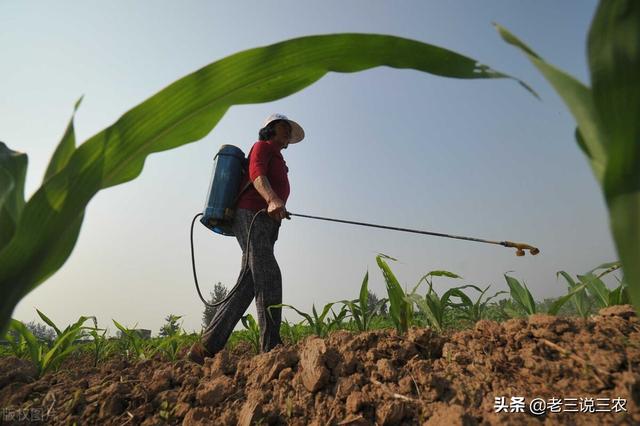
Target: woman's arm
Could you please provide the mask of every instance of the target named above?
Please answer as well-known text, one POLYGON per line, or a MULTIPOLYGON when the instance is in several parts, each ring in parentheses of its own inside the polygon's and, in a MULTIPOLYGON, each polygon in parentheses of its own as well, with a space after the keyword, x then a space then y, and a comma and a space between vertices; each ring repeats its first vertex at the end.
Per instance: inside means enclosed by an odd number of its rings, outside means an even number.
POLYGON ((253 185, 260 195, 264 198, 268 205, 267 208, 267 212, 273 219, 280 220, 286 218, 286 212, 284 203, 272 188, 268 179, 265 175, 261 175, 253 180, 253 185))

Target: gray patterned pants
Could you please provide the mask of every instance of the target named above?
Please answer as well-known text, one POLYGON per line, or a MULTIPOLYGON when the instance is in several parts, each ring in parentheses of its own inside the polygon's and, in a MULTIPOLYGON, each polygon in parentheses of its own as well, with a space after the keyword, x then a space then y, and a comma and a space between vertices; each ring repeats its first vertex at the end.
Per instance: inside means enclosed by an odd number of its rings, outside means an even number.
POLYGON ((243 252, 242 263, 242 269, 239 276, 239 285, 235 292, 226 302, 219 306, 211 322, 203 332, 202 342, 206 349, 213 355, 223 349, 234 328, 250 305, 255 296, 259 323, 261 334, 260 338, 262 351, 266 352, 274 348, 277 344, 282 343, 279 332, 281 320, 281 308, 271 309, 271 318, 267 310, 268 306, 282 303, 282 283, 281 272, 274 255, 274 245, 278 237, 280 222, 273 219, 265 213, 258 214, 252 227, 249 253, 245 251, 250 224, 255 212, 244 209, 237 209, 232 227, 234 233, 243 252), (243 275, 248 255, 248 271, 243 275))

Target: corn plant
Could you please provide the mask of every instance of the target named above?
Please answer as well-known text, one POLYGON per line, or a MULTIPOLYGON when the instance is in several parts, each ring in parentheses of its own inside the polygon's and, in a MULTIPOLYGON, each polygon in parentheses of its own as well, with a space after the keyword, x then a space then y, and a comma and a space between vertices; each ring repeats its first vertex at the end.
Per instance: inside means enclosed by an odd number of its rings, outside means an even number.
MULTIPOLYGON (((589 31, 587 49, 591 87, 586 86, 575 78, 550 64, 507 30, 498 25, 498 30, 505 41, 521 50, 553 87, 573 115, 577 123, 575 137, 577 144, 587 158, 594 175, 602 190, 609 213, 609 224, 624 271, 626 281, 636 309, 640 309, 640 227, 640 133, 640 30, 640 2, 634 0, 600 1, 589 31)), ((587 276, 587 282, 596 281, 587 276)))
POLYGON ((339 301, 347 307, 351 318, 354 322, 358 331, 368 331, 371 325, 371 321, 380 307, 386 303, 388 299, 383 299, 377 302, 376 306, 369 306, 368 276, 368 272, 367 270, 362 282, 359 295, 359 299, 353 300, 345 300, 339 301))
MULTIPOLYGON (((532 295, 524 282, 522 284, 516 279, 505 274, 505 278, 510 289, 510 295, 517 309, 510 306, 504 308, 505 312, 512 317, 517 317, 521 316, 520 310, 524 312, 526 316, 538 313, 537 306, 532 295)), ((579 285, 571 288, 567 294, 557 299, 549 308, 547 313, 551 315, 556 315, 562 306, 568 301, 584 290, 585 285, 579 285)))
POLYGON ((452 307, 451 297, 466 297, 461 289, 471 286, 467 285, 453 288, 448 290, 439 298, 433 287, 433 277, 447 277, 457 279, 462 278, 458 275, 449 271, 437 270, 428 273, 421 278, 413 289, 411 293, 406 296, 406 300, 417 305, 421 313, 425 316, 429 325, 438 331, 443 331, 445 323, 445 314, 448 308, 452 307), (417 294, 417 288, 425 281, 429 286, 426 295, 423 297, 417 294))
POLYGON ((298 324, 291 323, 285 319, 281 324, 281 333, 284 337, 288 339, 291 344, 295 344, 300 341, 301 338, 305 335, 304 330, 304 321, 298 324))
POLYGON ((286 307, 292 309, 302 316, 307 323, 312 329, 314 334, 320 337, 326 337, 329 331, 336 329, 338 325, 342 320, 346 314, 344 305, 339 314, 334 316, 334 320, 325 320, 332 307, 336 302, 330 302, 325 305, 320 315, 318 313, 313 303, 312 308, 312 313, 309 314, 298 309, 291 305, 286 304, 270 305, 268 309, 271 316, 271 308, 279 308, 286 307))
POLYGON ((480 294, 477 300, 474 303, 464 292, 460 291, 455 292, 453 296, 460 298, 461 302, 457 304, 452 304, 451 306, 459 309, 460 317, 474 323, 487 317, 488 310, 487 306, 490 301, 501 294, 508 293, 505 291, 497 291, 494 295, 487 298, 483 301, 483 297, 490 287, 490 285, 484 288, 483 290, 474 285, 468 285, 467 287, 477 290, 480 294))
MULTIPOLYGON (((80 338, 84 336, 84 330, 90 329, 90 327, 84 327, 83 325, 88 319, 92 319, 95 324, 97 320, 95 316, 84 316, 80 317, 78 321, 74 324, 67 326, 62 332, 56 325, 56 324, 43 313, 36 308, 37 313, 43 321, 53 329, 58 337, 64 335, 72 330, 77 328, 79 330, 78 334, 75 338, 80 338)), ((69 345, 73 344, 73 341, 65 344, 69 345)), ((65 350, 67 348, 62 346, 61 350, 65 350)))
POLYGON ((260 353, 260 330, 259 326, 254 318, 251 314, 247 314, 241 318, 242 323, 248 332, 247 336, 247 340, 251 343, 253 349, 256 354, 260 353))
POLYGON ((382 272, 384 278, 390 304, 389 313, 394 325, 399 333, 405 333, 413 322, 413 303, 406 298, 406 295, 392 271, 384 259, 397 260, 383 254, 378 254, 376 258, 377 263, 382 272))
POLYGON ((128 111, 114 123, 76 147, 73 115, 49 163, 42 184, 28 201, 23 199, 28 155, 10 150, 4 143, 0 143, 0 334, 4 334, 13 309, 22 298, 53 274, 65 263, 77 241, 87 204, 101 190, 133 180, 140 174, 148 155, 178 147, 202 139, 212 130, 232 105, 273 101, 293 94, 316 82, 330 71, 350 73, 381 66, 416 70, 436 75, 463 79, 498 78, 512 78, 472 59, 443 48, 413 40, 388 35, 351 33, 302 37, 237 53, 210 64, 180 79, 128 111))
POLYGON ((345 324, 344 321, 348 314, 346 306, 343 306, 339 312, 337 313, 334 311, 333 306, 330 310, 332 316, 327 320, 329 325, 329 330, 334 330, 344 328, 345 324))
POLYGON ((173 362, 177 361, 179 358, 179 354, 180 350, 183 346, 181 336, 178 334, 177 334, 161 339, 157 347, 158 351, 163 354, 166 359, 173 362))
POLYGON ((147 359, 151 357, 156 350, 148 346, 135 328, 130 329, 122 325, 115 320, 112 320, 115 325, 121 332, 121 341, 125 343, 124 350, 127 357, 135 356, 136 359, 147 359))
POLYGON ((93 317, 94 328, 89 328, 88 334, 92 336, 91 345, 94 361, 94 367, 96 367, 99 361, 103 359, 105 354, 107 345, 106 334, 107 330, 98 328, 97 319, 93 317), (99 333, 100 330, 103 333, 99 333))
MULTIPOLYGON (((575 295, 571 300, 579 316, 583 318, 587 318, 591 311, 591 302, 587 294, 586 290, 583 285, 583 288, 575 294, 575 295)), ((570 290, 578 288, 580 284, 575 282, 575 281, 567 272, 563 271, 556 272, 556 277, 561 276, 566 280, 570 290)))
MULTIPOLYGON (((525 283, 521 283, 516 279, 505 274, 505 278, 509 287, 512 300, 519 309, 527 315, 532 315, 537 313, 536 303, 527 287, 525 283)), ((505 307, 505 311, 509 316, 514 317, 521 316, 520 312, 510 307, 505 307)))
POLYGON ((22 335, 19 331, 17 331, 14 327, 10 326, 4 338, 9 344, 9 350, 8 352, 18 358, 24 358, 28 355, 29 349, 26 339, 22 335))
POLYGON ((610 273, 620 268, 620 262, 612 262, 603 264, 583 275, 578 275, 578 279, 585 285, 587 290, 595 299, 595 303, 599 309, 615 305, 630 303, 630 299, 628 291, 628 287, 625 282, 619 282, 619 284, 614 290, 609 290, 601 278, 610 273), (594 272, 603 269, 605 270, 598 274, 594 272))
POLYGON ((182 317, 171 314, 164 319, 168 322, 160 330, 159 337, 156 342, 156 349, 164 355, 165 359, 174 362, 179 359, 180 350, 184 347, 187 347, 194 343, 192 337, 186 334, 186 333, 177 322, 182 317))
POLYGON ((58 368, 61 362, 69 356, 72 352, 78 348, 78 344, 74 343, 76 339, 82 332, 84 322, 89 318, 81 316, 78 321, 72 325, 66 328, 64 332, 60 332, 50 348, 45 344, 39 341, 23 323, 14 319, 11 320, 10 328, 19 338, 19 342, 16 346, 26 349, 26 353, 30 358, 36 368, 38 377, 40 377, 50 370, 54 370, 58 368))

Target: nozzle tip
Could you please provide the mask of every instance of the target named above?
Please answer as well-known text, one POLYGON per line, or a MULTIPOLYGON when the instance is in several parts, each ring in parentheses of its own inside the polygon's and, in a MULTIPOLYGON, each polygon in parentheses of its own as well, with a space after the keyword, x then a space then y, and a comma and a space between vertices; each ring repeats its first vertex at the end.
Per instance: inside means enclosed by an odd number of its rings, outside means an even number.
POLYGON ((540 250, 539 249, 534 247, 535 248, 530 249, 530 253, 533 255, 535 255, 539 254, 540 250))

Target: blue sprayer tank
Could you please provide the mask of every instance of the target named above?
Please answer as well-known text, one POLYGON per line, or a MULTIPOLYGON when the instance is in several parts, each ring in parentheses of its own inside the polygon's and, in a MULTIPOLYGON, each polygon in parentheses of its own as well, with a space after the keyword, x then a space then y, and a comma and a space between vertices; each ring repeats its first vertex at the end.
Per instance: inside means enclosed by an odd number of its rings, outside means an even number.
POLYGON ((241 183, 244 173, 246 161, 244 152, 237 147, 232 145, 222 145, 218 152, 214 158, 213 171, 203 213, 200 222, 208 228, 217 233, 222 235, 233 236, 234 234, 231 228, 235 206, 234 205, 239 192, 241 183))

